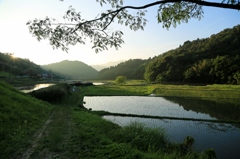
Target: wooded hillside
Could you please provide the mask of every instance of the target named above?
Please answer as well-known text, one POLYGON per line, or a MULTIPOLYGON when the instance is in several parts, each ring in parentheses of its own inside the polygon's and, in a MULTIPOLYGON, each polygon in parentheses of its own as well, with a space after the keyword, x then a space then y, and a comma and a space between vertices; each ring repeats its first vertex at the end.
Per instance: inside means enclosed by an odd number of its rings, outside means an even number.
POLYGON ((15 75, 19 75, 19 76, 23 75, 30 70, 36 73, 44 73, 45 71, 39 66, 27 59, 17 58, 12 55, 14 54, 6 53, 1 53, 0 51, 0 71, 9 73, 15 75))
POLYGON ((131 59, 127 61, 121 63, 116 66, 114 66, 107 68, 103 69, 99 72, 98 77, 100 79, 108 79, 112 80, 116 78, 118 76, 125 76, 129 79, 143 79, 144 77, 145 68, 147 64, 148 61, 150 61, 150 59, 146 60, 138 59, 131 59))
POLYGON ((145 71, 144 76, 147 81, 166 82, 209 83, 228 84, 226 83, 236 84, 240 84, 240 24, 230 29, 226 29, 217 34, 204 39, 199 39, 192 41, 188 41, 184 42, 183 46, 178 47, 177 49, 171 50, 154 58, 148 64, 145 71))
POLYGON ((184 83, 229 84, 240 84, 240 24, 230 29, 226 29, 215 35, 211 35, 209 38, 199 39, 184 42, 184 44, 175 49, 166 52, 156 57, 144 60, 142 59, 131 59, 121 63, 116 66, 113 66, 103 69, 99 73, 95 69, 80 61, 69 61, 67 60, 60 62, 42 66, 41 67, 33 63, 27 59, 15 58, 10 54, 0 53, 0 71, 9 73, 16 75, 22 75, 30 70, 36 73, 44 73, 43 68, 47 72, 52 72, 58 75, 62 75, 69 79, 95 79, 97 78, 107 80, 112 80, 119 76, 125 76, 129 79, 145 79, 150 82, 177 82, 184 83))
POLYGON ((46 65, 42 65, 41 67, 46 70, 50 70, 56 73, 58 73, 68 78, 69 79, 94 79, 98 76, 97 75, 98 72, 90 66, 80 61, 71 61, 65 60, 63 61, 46 65))
POLYGON ((166 52, 152 59, 145 60, 137 59, 132 59, 121 63, 116 66, 106 68, 100 71, 98 75, 99 79, 114 79, 118 76, 125 76, 129 79, 145 79, 150 82, 170 82, 193 83, 206 83, 213 84, 211 83, 225 84, 229 83, 234 84, 240 84, 240 24, 230 29, 226 29, 215 35, 212 35, 208 38, 201 39, 197 39, 192 41, 186 41, 181 47, 181 45, 177 48, 166 52))

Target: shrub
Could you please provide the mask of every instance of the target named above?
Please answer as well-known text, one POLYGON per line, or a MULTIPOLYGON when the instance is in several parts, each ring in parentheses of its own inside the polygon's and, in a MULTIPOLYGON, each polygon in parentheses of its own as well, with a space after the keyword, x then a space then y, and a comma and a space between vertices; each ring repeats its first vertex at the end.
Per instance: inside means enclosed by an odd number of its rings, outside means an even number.
POLYGON ((54 102, 59 102, 63 100, 65 96, 69 93, 69 90, 70 86, 66 84, 59 84, 57 85, 51 86, 47 88, 43 88, 29 93, 30 95, 35 97, 36 98, 53 103, 54 102))
POLYGON ((127 77, 125 76, 117 76, 115 82, 118 84, 122 85, 126 83, 127 79, 127 77))

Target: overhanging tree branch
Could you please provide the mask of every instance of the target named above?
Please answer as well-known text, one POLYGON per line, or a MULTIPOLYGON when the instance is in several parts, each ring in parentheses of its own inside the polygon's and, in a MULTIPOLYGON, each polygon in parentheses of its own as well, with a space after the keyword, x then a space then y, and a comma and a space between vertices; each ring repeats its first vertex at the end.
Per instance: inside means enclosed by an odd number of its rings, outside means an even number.
POLYGON ((76 12, 71 6, 64 17, 67 23, 56 23, 48 18, 41 20, 36 19, 28 22, 30 32, 40 40, 48 38, 53 48, 60 48, 65 51, 69 50, 68 49, 68 45, 74 45, 78 43, 84 44, 86 39, 86 38, 90 38, 94 48, 96 52, 106 49, 109 45, 111 47, 113 46, 117 49, 124 42, 122 38, 123 33, 120 31, 110 31, 110 33, 105 31, 114 20, 117 19, 119 24, 123 24, 130 27, 130 29, 135 30, 143 29, 147 20, 144 18, 145 12, 141 10, 144 9, 159 5, 158 14, 158 22, 162 23, 163 27, 169 29, 173 24, 174 28, 178 24, 185 22, 187 23, 190 18, 195 18, 200 20, 203 16, 203 6, 220 8, 227 9, 240 10, 240 5, 239 0, 224 0, 220 3, 216 2, 209 2, 201 0, 167 0, 157 1, 141 6, 122 6, 122 0, 117 0, 113 1, 109 0, 96 0, 101 4, 106 3, 110 3, 115 10, 108 10, 99 17, 91 20, 82 19, 81 14, 76 12), (126 11, 129 9, 138 10, 137 15, 130 14, 126 11))
POLYGON ((197 4, 203 6, 213 7, 229 9, 240 10, 240 5, 239 3, 235 4, 227 4, 223 3, 211 2, 196 0, 168 0, 164 1, 158 1, 151 3, 150 3, 146 5, 137 7, 135 6, 125 6, 118 9, 114 11, 108 13, 102 14, 103 15, 99 18, 88 21, 86 21, 82 23, 77 24, 77 26, 73 32, 74 32, 80 28, 80 26, 86 23, 90 23, 96 21, 101 20, 106 17, 112 14, 114 14, 114 15, 111 19, 110 23, 107 23, 109 24, 105 26, 103 30, 105 30, 110 24, 119 12, 125 9, 136 9, 134 10, 144 9, 161 4, 173 3, 178 2, 188 2, 197 4))

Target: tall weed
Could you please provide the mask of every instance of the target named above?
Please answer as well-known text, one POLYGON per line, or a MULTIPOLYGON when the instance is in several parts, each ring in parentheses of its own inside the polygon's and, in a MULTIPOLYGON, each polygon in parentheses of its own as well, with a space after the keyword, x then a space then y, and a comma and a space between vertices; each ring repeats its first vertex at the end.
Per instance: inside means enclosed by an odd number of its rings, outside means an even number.
POLYGON ((144 124, 134 122, 129 125, 125 127, 124 126, 121 130, 114 132, 114 140, 120 142, 126 143, 130 143, 133 147, 143 151, 147 151, 151 152, 154 151, 163 150, 166 146, 168 144, 168 140, 167 138, 164 130, 148 128, 143 125, 144 124))

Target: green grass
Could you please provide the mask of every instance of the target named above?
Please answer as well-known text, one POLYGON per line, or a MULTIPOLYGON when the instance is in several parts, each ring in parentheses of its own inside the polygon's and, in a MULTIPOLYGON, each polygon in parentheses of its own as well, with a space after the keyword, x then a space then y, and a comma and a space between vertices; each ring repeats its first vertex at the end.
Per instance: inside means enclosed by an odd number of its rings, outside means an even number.
POLYGON ((240 96, 240 85, 208 85, 204 86, 182 85, 175 85, 153 84, 148 84, 142 81, 132 80, 134 81, 128 81, 126 85, 116 85, 113 81, 106 85, 102 85, 86 87, 83 87, 84 91, 84 95, 89 96, 144 96, 148 95, 153 94, 164 97, 170 97, 168 96, 177 97, 186 97, 209 98, 239 98, 240 96))
POLYGON ((146 152, 153 152, 160 151, 160 150, 164 151, 169 143, 165 133, 163 129, 162 130, 158 129, 150 129, 143 126, 145 125, 138 123, 131 123, 131 124, 125 127, 124 127, 118 131, 115 131, 113 135, 114 139, 119 142, 130 143, 132 147, 133 147, 146 152))
POLYGON ((21 154, 29 145, 34 133, 40 128, 41 128, 46 119, 47 119, 54 108, 49 103, 38 100, 28 95, 19 92, 15 89, 9 85, 5 83, 0 81, 0 98, 1 96, 0 105, 0 149, 1 153, 0 154, 0 158, 10 158, 8 156, 21 154))
POLYGON ((97 86, 83 87, 84 91, 84 95, 89 96, 145 96, 151 94, 152 91, 151 86, 141 86, 125 85, 119 86, 121 85, 101 85, 97 86))
POLYGON ((189 154, 194 154, 194 158, 201 158, 204 153, 200 154, 193 151, 186 152, 182 152, 179 148, 181 144, 172 144, 168 141, 167 136, 163 130, 147 128, 140 124, 134 123, 128 126, 122 128, 94 114, 94 113, 75 108, 75 110, 73 113, 73 120, 75 124, 74 134, 70 140, 70 145, 67 150, 71 152, 67 156, 71 158, 78 156, 78 158, 100 158, 98 159, 107 158, 111 158, 134 159, 132 158, 140 159, 138 158, 149 159, 168 158, 174 155, 174 158, 188 158, 189 154))
POLYGON ((239 98, 240 94, 240 86, 238 85, 213 85, 199 86, 179 85, 155 85, 155 90, 154 88, 153 93, 158 95, 161 96, 166 96, 185 97, 193 97, 204 98, 208 97, 215 98, 239 98))
POLYGON ((47 158, 51 155, 51 158, 57 158, 59 157, 61 153, 62 157, 68 150, 68 146, 70 141, 70 137, 73 136, 74 130, 73 132, 72 111, 69 107, 61 105, 63 106, 56 106, 52 115, 46 128, 42 133, 40 138, 36 141, 32 154, 30 154, 30 158, 34 159, 47 158))

